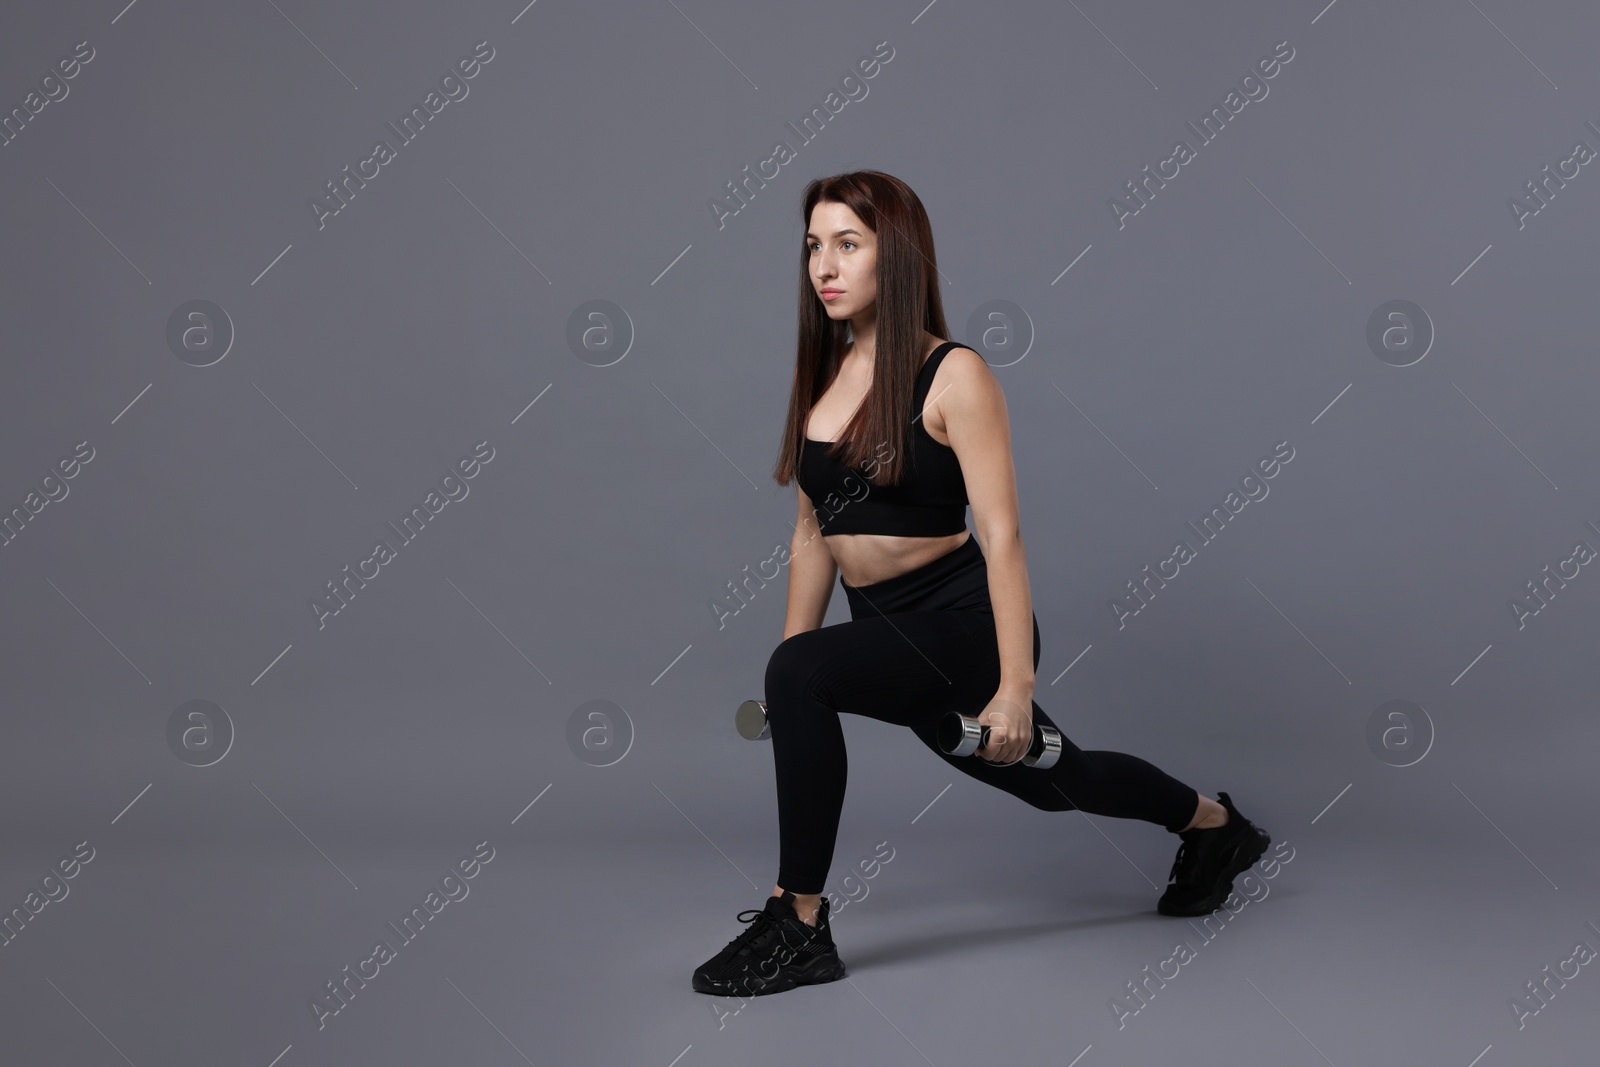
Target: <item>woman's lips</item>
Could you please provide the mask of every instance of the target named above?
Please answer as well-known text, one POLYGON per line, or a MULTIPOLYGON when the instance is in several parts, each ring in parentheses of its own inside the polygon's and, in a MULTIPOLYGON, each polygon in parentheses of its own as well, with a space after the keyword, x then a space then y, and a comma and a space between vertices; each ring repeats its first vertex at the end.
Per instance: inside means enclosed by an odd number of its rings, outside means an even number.
POLYGON ((834 289, 825 289, 821 291, 821 296, 826 302, 839 296, 843 295, 843 291, 834 289))

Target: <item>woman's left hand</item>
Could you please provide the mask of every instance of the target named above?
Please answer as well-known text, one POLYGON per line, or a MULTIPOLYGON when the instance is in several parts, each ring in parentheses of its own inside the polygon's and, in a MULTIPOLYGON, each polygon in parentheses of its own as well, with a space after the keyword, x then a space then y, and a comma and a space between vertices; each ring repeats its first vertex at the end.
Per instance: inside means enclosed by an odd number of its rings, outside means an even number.
POLYGON ((977 718, 979 723, 990 727, 989 745, 979 749, 976 754, 985 761, 997 764, 1008 764, 1017 762, 1026 754, 1032 741, 1033 729, 1031 699, 1026 706, 1009 696, 996 693, 977 718))

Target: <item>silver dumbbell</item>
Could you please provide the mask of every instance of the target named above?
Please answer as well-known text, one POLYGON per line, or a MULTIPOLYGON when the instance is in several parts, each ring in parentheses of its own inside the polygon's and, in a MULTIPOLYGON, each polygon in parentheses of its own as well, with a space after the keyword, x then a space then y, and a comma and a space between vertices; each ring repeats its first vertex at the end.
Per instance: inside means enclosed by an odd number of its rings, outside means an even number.
MULTIPOLYGON (((987 744, 990 728, 979 723, 976 718, 952 711, 941 719, 937 739, 941 750, 950 755, 961 756, 971 755, 987 744)), ((1048 769, 1058 761, 1062 750, 1061 734, 1052 727, 1035 725, 1029 751, 1019 760, 1026 766, 1043 770, 1048 769)), ((735 723, 740 735, 749 740, 770 740, 771 732, 764 701, 752 700, 743 701, 736 710, 735 723)))
MULTIPOLYGON (((951 711, 940 720, 937 735, 937 741, 942 751, 951 756, 969 756, 988 744, 990 727, 979 723, 978 718, 951 711)), ((1034 724, 1030 746, 1020 761, 1026 766, 1042 770, 1048 769, 1056 763, 1062 751, 1062 741, 1060 732, 1051 727, 1034 724)))

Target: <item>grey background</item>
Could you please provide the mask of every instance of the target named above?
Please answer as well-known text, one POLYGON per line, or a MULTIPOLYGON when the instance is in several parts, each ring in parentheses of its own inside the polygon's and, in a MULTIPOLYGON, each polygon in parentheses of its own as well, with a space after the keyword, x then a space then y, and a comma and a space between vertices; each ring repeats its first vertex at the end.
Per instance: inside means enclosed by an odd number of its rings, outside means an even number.
POLYGON ((1595 580, 1588 566, 1520 630, 1507 602, 1597 524, 1593 165, 1519 229, 1506 202, 1600 123, 1595 9, 1578 3, 848 4, 212 4, 9 4, 0 27, 0 110, 8 114, 81 39, 97 54, 0 154, 6 349, 0 420, 0 502, 9 510, 80 440, 96 456, 0 555, 5 713, 0 813, 0 910, 17 909, 58 859, 86 840, 96 854, 0 953, 4 1061, 17 1064, 206 1063, 976 1063, 1555 1063, 1592 1056, 1599 980, 1588 966, 1520 1030, 1508 1000, 1595 933, 1595 580), (888 170, 916 188, 934 223, 951 337, 974 344, 968 316, 991 299, 1023 308, 1034 336, 1026 358, 1004 368, 1033 598, 1043 639, 1036 698, 1081 747, 1132 751, 1213 796, 1221 789, 1295 853, 1256 902, 1120 1029, 1107 1001, 1193 929, 1153 911, 1176 841, 1148 824, 1033 810, 948 770, 898 729, 846 716, 852 775, 829 892, 869 894, 837 913, 848 981, 740 1004, 690 992, 689 975, 769 892, 778 862, 771 754, 731 730, 783 631, 784 574, 719 630, 709 603, 790 534, 795 492, 770 480, 793 361, 799 195, 809 178, 857 167, 888 170), (481 840, 496 850, 458 900, 319 1031, 307 1001, 481 840), (497 451, 469 489, 320 631, 307 603, 483 439, 497 451), (1121 630, 1107 603, 1283 439, 1296 450, 1271 487, 1121 630), (319 231, 307 203, 482 40, 496 55, 411 145, 319 231), (1368 317, 1394 298, 1420 304, 1438 333, 1425 359, 1395 368, 1366 346, 1368 317), (196 298, 224 308, 237 336, 219 363, 191 367, 166 345, 168 316, 196 298), (222 706, 235 734, 222 760, 195 768, 167 745, 169 718, 195 698, 222 706), (1367 744, 1368 719, 1395 698, 1424 708, 1434 736, 1421 761, 1397 768, 1367 744), (573 311, 597 298, 623 308, 632 345, 620 362, 594 367, 567 343, 573 311), (1187 130, 1283 39, 1296 54, 1210 145, 1187 130), (1182 137, 1197 157, 1122 229, 1106 202, 1182 137), (895 54, 810 144, 787 131, 883 40, 895 54), (798 155, 720 229, 706 202, 782 137, 798 155), (617 704, 609 756, 567 743, 574 713, 593 699, 617 704), (884 840, 896 851, 870 882, 842 880, 884 840))

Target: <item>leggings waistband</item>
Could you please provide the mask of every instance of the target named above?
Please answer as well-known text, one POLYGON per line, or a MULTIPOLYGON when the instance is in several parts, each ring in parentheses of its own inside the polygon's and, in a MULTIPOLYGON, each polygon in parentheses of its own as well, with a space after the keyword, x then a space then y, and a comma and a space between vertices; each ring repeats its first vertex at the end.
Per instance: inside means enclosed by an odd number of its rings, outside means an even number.
POLYGON ((913 570, 878 582, 852 587, 839 580, 847 596, 853 620, 883 614, 922 609, 980 610, 993 614, 988 592, 986 560, 976 538, 969 532, 967 539, 957 548, 913 570))

